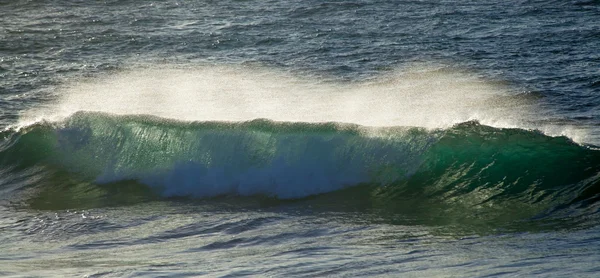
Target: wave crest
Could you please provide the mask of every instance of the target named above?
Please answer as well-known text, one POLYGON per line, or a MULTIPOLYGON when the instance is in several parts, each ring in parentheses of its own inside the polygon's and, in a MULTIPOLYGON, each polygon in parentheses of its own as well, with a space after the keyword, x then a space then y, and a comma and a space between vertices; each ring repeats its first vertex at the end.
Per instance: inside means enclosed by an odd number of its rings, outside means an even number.
POLYGON ((131 187, 134 193, 140 189, 127 181, 133 181, 164 197, 183 196, 201 198, 225 195, 264 196, 285 200, 325 194, 340 194, 344 198, 368 200, 370 206, 396 207, 412 204, 425 210, 437 207, 440 213, 484 211, 501 215, 533 215, 551 209, 575 206, 591 207, 600 191, 600 151, 596 148, 580 145, 565 137, 551 137, 537 131, 496 128, 469 121, 446 129, 429 129, 410 127, 367 127, 353 124, 323 123, 276 122, 262 119, 244 122, 181 122, 149 116, 123 116, 92 112, 79 112, 62 121, 39 123, 22 129, 3 131, 0 149, 0 164, 14 173, 29 173, 37 178, 20 179, 35 187, 51 188, 64 199, 67 194, 89 194, 96 201, 99 188, 128 192, 125 188, 131 187), (348 196, 346 188, 361 188, 348 196), (67 193, 77 187, 77 193, 67 193))

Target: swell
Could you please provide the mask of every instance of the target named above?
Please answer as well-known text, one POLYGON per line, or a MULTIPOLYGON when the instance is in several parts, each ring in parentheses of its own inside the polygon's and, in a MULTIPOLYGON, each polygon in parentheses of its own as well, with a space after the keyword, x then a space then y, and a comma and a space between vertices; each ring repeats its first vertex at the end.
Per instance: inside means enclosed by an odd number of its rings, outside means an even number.
POLYGON ((334 199, 341 204, 355 198, 371 207, 404 212, 415 209, 448 215, 459 213, 468 218, 483 214, 514 219, 515 215, 529 217, 542 214, 558 215, 569 209, 585 210, 594 207, 600 191, 600 151, 591 146, 582 146, 565 137, 549 137, 538 131, 494 128, 474 122, 462 123, 447 129, 432 130, 410 127, 385 127, 374 128, 342 123, 300 123, 257 120, 242 122, 182 122, 147 116, 118 116, 104 113, 78 112, 60 122, 41 122, 18 130, 12 129, 1 132, 0 161, 4 174, 0 188, 8 188, 16 184, 33 192, 36 203, 55 204, 79 198, 80 203, 106 205, 101 199, 112 193, 112 203, 141 201, 152 196, 206 198, 218 196, 263 196, 281 200, 311 197, 334 199))

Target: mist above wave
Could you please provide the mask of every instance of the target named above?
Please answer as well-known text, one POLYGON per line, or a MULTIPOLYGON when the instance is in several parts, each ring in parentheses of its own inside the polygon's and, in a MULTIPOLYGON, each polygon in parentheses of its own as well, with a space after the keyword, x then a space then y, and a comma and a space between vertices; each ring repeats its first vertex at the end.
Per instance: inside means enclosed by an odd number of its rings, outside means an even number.
POLYGON ((476 119, 483 123, 517 124, 523 114, 522 103, 497 98, 506 94, 503 89, 471 76, 438 68, 409 68, 393 72, 373 80, 361 82, 327 82, 315 77, 297 76, 285 72, 253 67, 221 66, 204 66, 192 68, 182 68, 163 66, 124 71, 103 77, 84 80, 68 84, 58 91, 58 101, 41 109, 33 110, 24 114, 22 122, 43 118, 64 117, 78 111, 95 111, 119 114, 146 114, 187 121, 239 121, 262 118, 280 121, 323 122, 331 121, 353 123, 371 126, 414 126, 436 128, 476 119))

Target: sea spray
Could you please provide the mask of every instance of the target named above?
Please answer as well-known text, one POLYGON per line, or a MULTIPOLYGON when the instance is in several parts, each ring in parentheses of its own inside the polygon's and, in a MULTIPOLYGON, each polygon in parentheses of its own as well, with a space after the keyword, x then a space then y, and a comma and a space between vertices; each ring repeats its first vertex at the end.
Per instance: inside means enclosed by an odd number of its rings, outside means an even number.
POLYGON ((183 121, 245 121, 261 118, 277 121, 298 122, 338 122, 358 124, 369 126, 408 126, 432 128, 446 128, 455 124, 471 120, 494 126, 516 127, 524 122, 535 107, 529 101, 509 97, 508 89, 462 72, 432 67, 410 67, 393 71, 374 79, 357 82, 326 81, 321 78, 264 68, 233 66, 202 66, 185 68, 167 65, 126 70, 101 77, 80 80, 65 84, 57 90, 57 101, 40 108, 26 111, 21 118, 21 123, 37 122, 41 119, 58 120, 79 111, 93 111, 124 115, 151 115, 183 121))

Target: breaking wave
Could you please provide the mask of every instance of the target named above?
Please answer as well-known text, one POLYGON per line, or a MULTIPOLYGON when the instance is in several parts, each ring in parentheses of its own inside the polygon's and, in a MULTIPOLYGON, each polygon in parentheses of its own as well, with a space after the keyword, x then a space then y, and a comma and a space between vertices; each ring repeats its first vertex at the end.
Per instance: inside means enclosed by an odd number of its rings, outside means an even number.
POLYGON ((79 112, 59 122, 42 122, 19 129, 6 130, 1 134, 0 161, 6 174, 37 170, 33 175, 61 175, 70 177, 59 179, 48 177, 29 179, 31 185, 56 181, 65 187, 65 180, 73 180, 93 187, 133 180, 163 197, 182 196, 200 198, 228 195, 260 195, 282 199, 294 199, 336 191, 355 186, 374 186, 379 199, 423 198, 472 206, 517 200, 521 203, 563 205, 579 200, 594 199, 599 186, 600 151, 590 146, 582 146, 565 137, 551 137, 537 131, 496 128, 473 122, 465 122, 446 129, 428 129, 413 127, 368 127, 352 124, 326 123, 278 122, 263 119, 241 122, 182 122, 150 116, 125 116, 94 112, 79 112))

